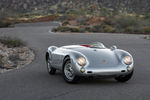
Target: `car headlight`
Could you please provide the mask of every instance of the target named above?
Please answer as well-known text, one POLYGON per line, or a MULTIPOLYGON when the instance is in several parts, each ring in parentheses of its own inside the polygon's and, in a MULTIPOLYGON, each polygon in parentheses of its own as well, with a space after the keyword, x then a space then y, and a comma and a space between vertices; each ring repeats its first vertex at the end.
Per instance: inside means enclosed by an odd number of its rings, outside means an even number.
POLYGON ((86 59, 82 57, 80 57, 80 59, 79 57, 77 61, 80 66, 84 66, 86 63, 86 59))
POLYGON ((127 65, 130 65, 132 62, 132 60, 130 56, 127 56, 123 58, 123 62, 127 65))

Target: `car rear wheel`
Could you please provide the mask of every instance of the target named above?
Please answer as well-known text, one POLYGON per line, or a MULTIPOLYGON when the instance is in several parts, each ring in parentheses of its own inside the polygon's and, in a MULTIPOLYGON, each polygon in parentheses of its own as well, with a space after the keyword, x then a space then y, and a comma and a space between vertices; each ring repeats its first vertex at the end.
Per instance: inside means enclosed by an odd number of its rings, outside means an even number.
POLYGON ((47 68, 48 72, 50 75, 54 75, 56 73, 56 69, 52 67, 50 62, 50 58, 48 57, 46 61, 47 63, 47 68))
POLYGON ((65 62, 63 70, 63 75, 66 82, 71 83, 75 83, 79 81, 79 77, 75 75, 74 71, 72 67, 72 65, 69 59, 65 62))
POLYGON ((114 78, 119 82, 125 82, 131 79, 132 75, 133 75, 133 71, 127 75, 122 75, 114 78))

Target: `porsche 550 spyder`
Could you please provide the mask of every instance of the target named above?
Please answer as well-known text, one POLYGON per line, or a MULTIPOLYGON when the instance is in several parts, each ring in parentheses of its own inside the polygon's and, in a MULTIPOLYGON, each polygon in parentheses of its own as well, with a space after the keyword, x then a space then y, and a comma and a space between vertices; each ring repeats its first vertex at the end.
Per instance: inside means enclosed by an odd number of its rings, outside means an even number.
POLYGON ((46 53, 46 60, 48 73, 53 76, 56 72, 56 70, 61 70, 63 73, 64 78, 66 82, 71 83, 77 82, 82 76, 99 76, 104 77, 106 76, 114 78, 118 81, 121 82, 125 82, 129 80, 132 77, 134 69, 133 63, 134 64, 133 58, 131 54, 124 50, 119 49, 118 50, 116 46, 109 47, 111 48, 106 48, 102 43, 98 42, 94 43, 88 44, 72 45, 69 45, 60 47, 52 46, 48 47, 48 49, 46 53))

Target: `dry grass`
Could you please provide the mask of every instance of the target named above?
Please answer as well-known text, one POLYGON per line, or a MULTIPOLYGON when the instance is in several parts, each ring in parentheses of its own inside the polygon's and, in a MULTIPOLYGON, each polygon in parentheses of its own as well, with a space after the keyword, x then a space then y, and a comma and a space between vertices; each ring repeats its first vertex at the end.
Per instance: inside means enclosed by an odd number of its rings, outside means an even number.
POLYGON ((26 44, 24 41, 17 37, 3 36, 1 37, 0 38, 0 42, 8 47, 19 47, 27 45, 26 44))
POLYGON ((32 17, 28 16, 24 16, 17 18, 8 18, 7 21, 8 22, 15 24, 18 23, 28 23, 41 22, 53 21, 56 20, 57 17, 58 19, 59 15, 49 15, 43 16, 39 15, 41 16, 34 16, 32 17))

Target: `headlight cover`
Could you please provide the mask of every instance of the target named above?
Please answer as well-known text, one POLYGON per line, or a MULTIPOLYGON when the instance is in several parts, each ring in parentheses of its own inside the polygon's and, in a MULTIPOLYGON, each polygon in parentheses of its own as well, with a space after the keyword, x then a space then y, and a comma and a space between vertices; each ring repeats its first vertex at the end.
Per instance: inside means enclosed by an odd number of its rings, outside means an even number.
POLYGON ((129 56, 127 56, 123 58, 123 62, 127 65, 133 64, 132 63, 132 58, 129 56))
POLYGON ((82 57, 80 57, 80 59, 79 57, 77 61, 80 66, 82 66, 86 65, 86 59, 82 57))

